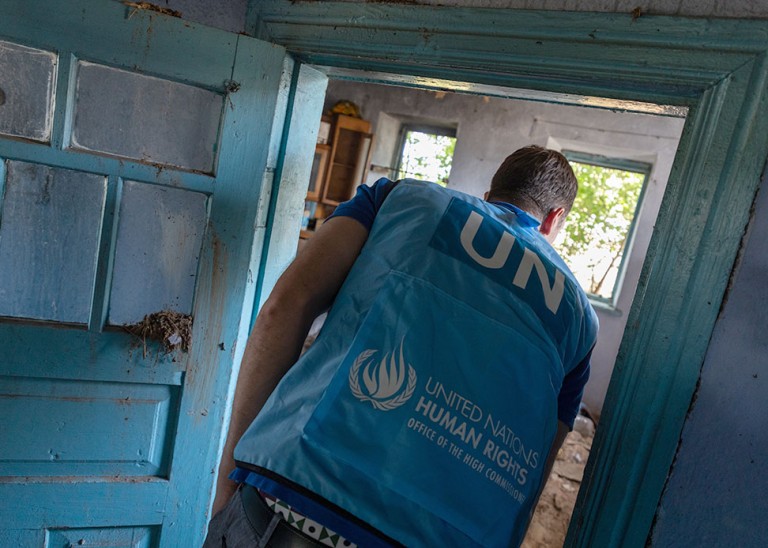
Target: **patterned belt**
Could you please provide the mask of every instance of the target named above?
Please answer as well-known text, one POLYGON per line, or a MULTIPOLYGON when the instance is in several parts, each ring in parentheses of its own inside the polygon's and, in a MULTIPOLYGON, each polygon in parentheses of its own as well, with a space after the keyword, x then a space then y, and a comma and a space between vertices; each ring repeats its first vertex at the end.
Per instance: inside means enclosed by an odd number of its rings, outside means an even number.
POLYGON ((276 513, 280 514, 287 523, 323 545, 332 548, 357 548, 356 544, 349 541, 331 529, 307 517, 283 501, 264 491, 259 490, 259 492, 269 508, 276 513))
POLYGON ((280 514, 273 512, 262 498, 257 489, 248 485, 242 485, 241 496, 244 511, 251 525, 262 538, 258 546, 274 548, 314 548, 324 545, 301 532, 287 523, 280 514))

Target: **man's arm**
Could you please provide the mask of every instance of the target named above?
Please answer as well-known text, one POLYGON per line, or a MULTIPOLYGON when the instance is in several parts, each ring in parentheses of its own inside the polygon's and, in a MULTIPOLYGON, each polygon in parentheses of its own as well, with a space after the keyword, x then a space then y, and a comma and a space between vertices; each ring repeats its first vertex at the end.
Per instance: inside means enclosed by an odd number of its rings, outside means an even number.
POLYGON ((542 490, 551 472, 558 453, 570 429, 566 424, 558 420, 557 427, 557 431, 549 452, 546 462, 544 472, 544 480, 542 484, 542 490))
POLYGON ((543 478, 539 490, 536 494, 536 501, 531 510, 528 526, 530 526, 530 522, 533 518, 534 511, 538 505, 538 501, 542 493, 551 473, 558 453, 570 429, 565 423, 558 419, 556 433, 548 454, 543 472, 543 478))
POLYGON ((259 313, 245 349, 235 393, 232 416, 219 470, 214 512, 222 509, 237 486, 226 478, 234 467, 233 451, 235 446, 281 379, 298 358, 304 341, 314 319, 331 305, 367 238, 368 230, 357 221, 349 217, 336 217, 325 222, 313 236, 282 275, 259 313))

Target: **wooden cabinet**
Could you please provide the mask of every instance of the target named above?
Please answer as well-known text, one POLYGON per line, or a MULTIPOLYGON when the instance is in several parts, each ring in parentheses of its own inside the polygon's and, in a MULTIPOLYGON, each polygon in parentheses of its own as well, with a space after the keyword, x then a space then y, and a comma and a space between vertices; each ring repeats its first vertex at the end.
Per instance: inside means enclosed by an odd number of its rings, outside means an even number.
POLYGON ((317 144, 310 175, 310 180, 306 199, 315 202, 320 201, 325 179, 327 164, 328 166, 328 158, 331 150, 331 146, 326 144, 317 144))
POLYGON ((301 234, 303 238, 311 237, 313 226, 332 213, 336 206, 352 197, 358 185, 364 183, 368 172, 374 136, 370 133, 371 125, 368 121, 344 115, 335 115, 332 120, 330 140, 328 144, 317 144, 314 157, 306 200, 304 229, 301 234))
POLYGON ((343 115, 337 115, 334 120, 330 154, 327 167, 325 183, 321 197, 321 203, 334 206, 351 198, 354 194, 356 187, 364 182, 367 174, 372 148, 373 135, 370 133, 371 125, 368 121, 343 115))

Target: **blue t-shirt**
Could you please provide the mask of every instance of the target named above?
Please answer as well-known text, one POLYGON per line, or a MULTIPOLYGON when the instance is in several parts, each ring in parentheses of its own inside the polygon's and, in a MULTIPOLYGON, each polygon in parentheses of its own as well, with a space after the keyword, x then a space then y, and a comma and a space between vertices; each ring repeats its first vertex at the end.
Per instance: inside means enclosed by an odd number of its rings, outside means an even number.
MULTIPOLYGON (((370 231, 377 213, 385 199, 398 182, 387 179, 382 177, 371 186, 363 185, 359 186, 355 196, 350 200, 339 205, 329 218, 338 217, 350 217, 361 223, 366 229, 370 231)), ((584 388, 589 377, 591 351, 578 366, 565 376, 558 398, 558 419, 572 429, 582 399, 584 388)), ((519 217, 530 220, 530 226, 537 226, 539 222, 515 206, 505 202, 491 202, 497 205, 519 213, 524 213, 519 217)))

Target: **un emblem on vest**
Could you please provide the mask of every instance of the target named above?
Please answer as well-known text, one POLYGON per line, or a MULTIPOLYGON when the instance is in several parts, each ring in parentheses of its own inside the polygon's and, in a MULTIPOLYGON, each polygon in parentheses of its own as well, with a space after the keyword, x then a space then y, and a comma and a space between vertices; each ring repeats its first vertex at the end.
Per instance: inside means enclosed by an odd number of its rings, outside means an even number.
POLYGON ((378 351, 371 349, 365 350, 359 354, 349 372, 349 384, 352 394, 359 400, 363 402, 370 402, 375 409, 386 411, 394 409, 404 404, 412 395, 416 386, 417 377, 414 368, 405 361, 403 353, 403 340, 398 351, 393 351, 385 354, 379 362, 373 357, 378 351))

